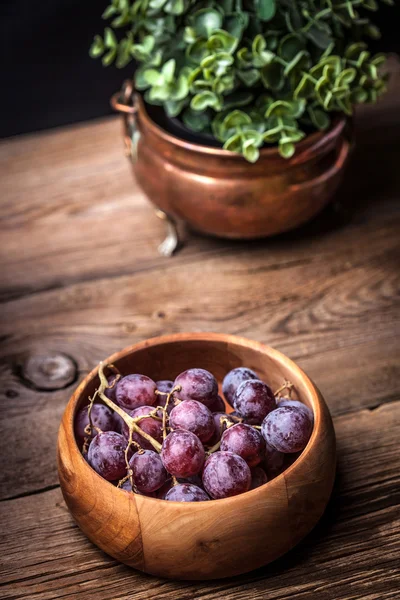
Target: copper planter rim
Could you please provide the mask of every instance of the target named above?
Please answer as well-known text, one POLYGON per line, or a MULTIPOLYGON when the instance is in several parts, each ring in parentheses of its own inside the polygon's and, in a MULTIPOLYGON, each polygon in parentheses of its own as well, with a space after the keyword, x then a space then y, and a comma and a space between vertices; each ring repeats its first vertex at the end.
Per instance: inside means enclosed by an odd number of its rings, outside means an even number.
MULTIPOLYGON (((134 103, 130 104, 122 102, 120 92, 111 97, 111 104, 113 108, 119 112, 131 115, 138 115, 139 119, 143 121, 148 129, 156 136, 160 138, 167 143, 181 149, 209 156, 223 157, 243 162, 245 160, 243 156, 234 152, 220 148, 216 148, 199 143, 199 144, 186 141, 174 135, 169 133, 151 119, 147 111, 145 103, 141 95, 137 93, 132 94, 134 103)), ((287 165, 296 163, 302 151, 313 145, 316 151, 321 146, 327 144, 340 135, 346 125, 347 119, 344 114, 339 114, 334 118, 330 127, 324 131, 317 131, 307 136, 302 140, 296 144, 296 154, 290 159, 285 159, 280 155, 277 147, 268 147, 260 149, 260 158, 271 158, 284 161, 287 165)))

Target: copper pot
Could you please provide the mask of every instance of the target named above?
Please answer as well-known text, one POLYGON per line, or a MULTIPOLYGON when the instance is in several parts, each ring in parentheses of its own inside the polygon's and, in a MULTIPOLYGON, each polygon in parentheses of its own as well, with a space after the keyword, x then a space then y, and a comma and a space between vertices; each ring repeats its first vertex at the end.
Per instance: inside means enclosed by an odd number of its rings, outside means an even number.
POLYGON ((125 141, 132 157, 133 170, 139 184, 152 203, 170 217, 180 219, 199 232, 225 238, 248 239, 260 238, 283 232, 301 225, 317 214, 332 198, 341 180, 351 146, 349 121, 343 116, 336 117, 328 131, 313 133, 298 144, 295 155, 289 160, 282 158, 275 147, 261 149, 259 161, 251 165, 241 156, 225 150, 187 142, 168 133, 157 125, 149 116, 142 98, 138 94, 129 101, 132 91, 132 84, 126 84, 123 99, 115 95, 112 100, 113 107, 125 114, 125 141))

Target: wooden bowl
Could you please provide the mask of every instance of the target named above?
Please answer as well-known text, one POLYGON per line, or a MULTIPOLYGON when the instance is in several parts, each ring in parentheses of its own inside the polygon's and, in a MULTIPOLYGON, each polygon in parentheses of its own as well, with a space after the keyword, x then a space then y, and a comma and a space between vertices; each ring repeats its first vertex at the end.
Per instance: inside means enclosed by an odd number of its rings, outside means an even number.
POLYGON ((195 503, 170 502, 137 495, 118 489, 98 475, 84 460, 75 441, 73 425, 76 412, 98 385, 97 368, 92 371, 79 386, 68 403, 60 427, 58 441, 58 466, 61 488, 67 505, 78 525, 91 541, 119 561, 150 574, 174 579, 195 580, 229 577, 255 569, 278 558, 300 541, 315 525, 323 513, 331 493, 335 472, 335 435, 329 411, 318 389, 297 365, 278 351, 259 343, 235 336, 207 333, 169 335, 141 342, 111 356, 107 361, 115 364, 124 375, 133 372, 146 374, 154 379, 172 379, 185 369, 196 366, 211 370, 220 382, 229 369, 244 365, 253 369, 276 390, 286 378, 293 382, 299 398, 313 410, 315 419, 314 429, 308 445, 298 459, 280 475, 263 486, 244 494, 226 499, 195 503))

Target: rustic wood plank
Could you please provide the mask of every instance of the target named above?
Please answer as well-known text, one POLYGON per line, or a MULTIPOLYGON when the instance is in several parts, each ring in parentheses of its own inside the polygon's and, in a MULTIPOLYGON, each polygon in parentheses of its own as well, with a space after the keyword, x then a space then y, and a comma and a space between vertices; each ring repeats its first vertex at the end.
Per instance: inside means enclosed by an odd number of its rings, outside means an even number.
POLYGON ((215 600, 220 597, 236 599, 249 597, 260 600, 266 597, 281 600, 291 597, 302 600, 314 595, 319 600, 380 600, 384 598, 394 600, 400 584, 400 522, 398 508, 400 500, 400 455, 398 447, 398 429, 400 425, 400 401, 373 411, 367 410, 335 418, 339 461, 336 488, 326 514, 311 535, 299 546, 274 564, 241 577, 209 583, 170 582, 146 576, 117 564, 88 542, 72 522, 58 490, 0 503, 0 514, 7 527, 0 542, 0 551, 3 558, 0 593, 4 600, 28 598, 32 600, 50 600, 62 597, 67 600, 75 598, 105 600, 137 600, 157 598, 169 599, 194 597, 204 600, 215 600))

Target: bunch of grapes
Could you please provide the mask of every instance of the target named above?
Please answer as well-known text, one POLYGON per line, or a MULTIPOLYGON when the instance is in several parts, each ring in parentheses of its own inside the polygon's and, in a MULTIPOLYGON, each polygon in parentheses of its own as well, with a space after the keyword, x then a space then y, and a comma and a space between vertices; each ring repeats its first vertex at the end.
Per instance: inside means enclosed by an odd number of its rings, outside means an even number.
POLYGON ((218 393, 218 383, 212 373, 200 368, 187 369, 173 380, 154 381, 145 375, 131 374, 122 377, 113 365, 108 365, 109 376, 105 376, 102 363, 99 369, 100 385, 86 407, 80 409, 75 418, 75 437, 87 462, 102 477, 129 492, 171 501, 186 502, 220 499, 241 494, 264 484, 281 473, 306 446, 313 428, 313 413, 304 403, 290 398, 294 385, 287 381, 276 393, 253 371, 243 367, 233 369, 224 378, 222 388, 226 403, 218 393), (284 390, 288 396, 281 397, 284 390))

